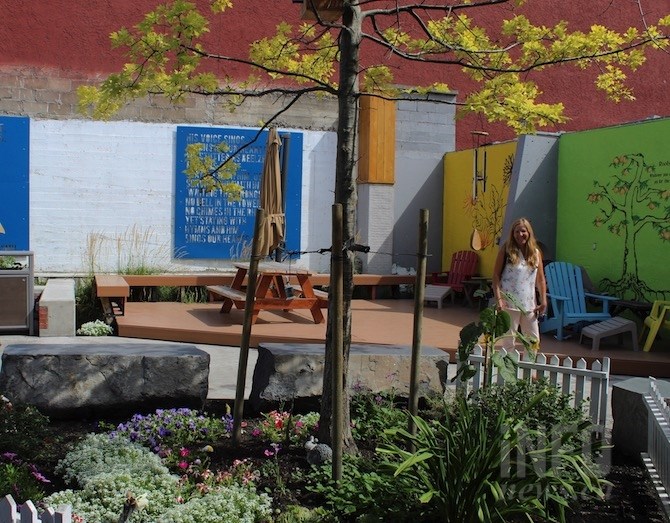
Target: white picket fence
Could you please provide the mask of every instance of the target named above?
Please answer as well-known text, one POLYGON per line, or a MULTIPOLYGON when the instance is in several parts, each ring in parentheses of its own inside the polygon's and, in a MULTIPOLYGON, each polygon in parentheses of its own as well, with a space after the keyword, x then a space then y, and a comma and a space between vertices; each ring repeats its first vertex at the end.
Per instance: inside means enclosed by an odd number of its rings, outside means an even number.
POLYGON ((642 458, 655 486, 658 495, 667 515, 670 519, 670 407, 664 399, 657 386, 655 378, 649 377, 649 391, 644 397, 648 412, 648 437, 647 452, 642 454, 642 458))
POLYGON ((7 495, 0 500, 0 523, 72 523, 72 510, 70 506, 66 506, 60 507, 56 510, 49 508, 40 514, 31 500, 18 507, 11 495, 7 495))
MULTIPOLYGON (((583 358, 575 362, 569 357, 565 357, 562 361, 558 356, 554 355, 548 358, 543 353, 538 353, 534 361, 527 352, 522 357, 518 350, 514 350, 509 352, 504 349, 499 349, 503 355, 509 354, 517 364, 517 378, 528 380, 535 376, 539 379, 546 378, 550 384, 557 387, 566 395, 572 395, 572 404, 576 407, 581 407, 585 399, 588 406, 588 413, 593 426, 593 431, 596 435, 603 436, 607 420, 607 412, 610 366, 610 358, 604 357, 602 363, 598 360, 594 361, 590 369, 583 358)), ((479 390, 484 384, 484 358, 482 346, 476 345, 466 364, 473 365, 475 369, 475 376, 459 386, 465 387, 466 392, 479 390)), ((492 383, 502 384, 504 380, 503 376, 497 372, 497 368, 492 367, 492 383)))

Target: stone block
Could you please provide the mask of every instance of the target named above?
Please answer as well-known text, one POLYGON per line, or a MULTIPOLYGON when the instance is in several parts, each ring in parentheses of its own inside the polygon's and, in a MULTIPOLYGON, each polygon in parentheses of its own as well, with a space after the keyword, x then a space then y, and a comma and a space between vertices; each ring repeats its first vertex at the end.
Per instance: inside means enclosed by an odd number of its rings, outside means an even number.
MULTIPOLYGON (((287 403, 294 401, 310 401, 320 398, 323 388, 324 346, 319 344, 293 344, 269 343, 258 346, 258 357, 254 372, 249 401, 252 408, 259 410, 270 404, 287 403)), ((394 392, 399 396, 408 396, 411 355, 411 347, 352 344, 350 352, 348 382, 350 390, 364 389, 374 392, 394 392)), ((419 369, 419 394, 423 396, 435 393, 444 394, 449 354, 439 349, 422 347, 419 369)))
POLYGON ((44 337, 50 337, 75 336, 76 326, 75 301, 75 283, 74 279, 68 278, 60 279, 52 278, 48 280, 42 292, 38 303, 39 321, 39 336, 44 337))
POLYGON ((80 344, 23 344, 9 345, 4 349, 0 374, 0 392, 15 403, 30 404, 51 417, 65 419, 73 417, 105 415, 126 415, 138 412, 148 412, 158 408, 186 407, 201 408, 207 398, 210 354, 193 346, 162 343, 136 343, 80 344))
MULTIPOLYGON (((635 459, 640 459, 640 452, 647 452, 648 438, 648 413, 643 396, 649 392, 649 378, 635 377, 613 384, 611 400, 613 424, 612 431, 612 442, 616 451, 635 459)), ((666 397, 670 397, 670 382, 657 380, 659 391, 666 397)))

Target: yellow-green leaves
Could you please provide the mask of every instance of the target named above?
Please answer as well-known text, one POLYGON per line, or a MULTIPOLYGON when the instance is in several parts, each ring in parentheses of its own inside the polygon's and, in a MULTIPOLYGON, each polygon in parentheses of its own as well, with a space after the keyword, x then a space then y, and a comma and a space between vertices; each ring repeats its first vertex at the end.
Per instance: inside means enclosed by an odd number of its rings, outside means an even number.
MULTIPOLYGON (((123 28, 111 34, 110 39, 113 47, 124 49, 128 61, 120 72, 112 74, 98 87, 83 87, 78 90, 80 111, 91 114, 94 118, 107 119, 130 100, 152 94, 160 94, 173 102, 179 102, 187 92, 213 92, 217 90, 218 80, 213 74, 198 70, 203 57, 202 44, 197 40, 208 32, 208 20, 198 11, 193 3, 182 0, 176 0, 170 4, 160 5, 153 11, 146 14, 143 20, 132 29, 123 28)), ((230 2, 216 2, 221 9, 230 2)))
POLYGON ((541 93, 534 83, 521 81, 517 74, 508 73, 494 78, 485 82, 480 90, 472 94, 466 99, 465 106, 466 111, 483 114, 490 122, 504 122, 520 134, 534 132, 537 128, 565 121, 562 104, 547 104, 536 102, 541 93))
POLYGON ((232 1, 228 0, 212 0, 210 5, 210 9, 215 13, 220 13, 225 11, 225 10, 233 7, 232 1))
MULTIPOLYGON (((186 151, 186 168, 184 172, 192 186, 200 187, 205 192, 210 193, 218 190, 230 200, 239 201, 242 195, 242 186, 232 180, 239 167, 233 160, 229 158, 221 163, 215 162, 212 156, 204 153, 205 144, 199 143, 188 144, 186 151)), ((229 146, 223 142, 215 146, 215 152, 228 157, 229 146)))
MULTIPOLYGON (((633 100, 634 95, 626 83, 630 74, 643 64, 647 48, 668 49, 668 36, 662 31, 670 25, 670 15, 666 15, 654 25, 647 23, 618 32, 596 23, 586 31, 572 31, 566 21, 551 26, 535 25, 525 16, 512 14, 497 26, 479 27, 467 14, 489 9, 481 3, 461 2, 456 9, 445 5, 444 11, 432 10, 429 17, 418 5, 412 16, 399 17, 393 12, 361 11, 362 19, 374 13, 375 24, 362 24, 361 64, 350 72, 356 76, 361 90, 393 98, 408 92, 395 86, 391 67, 383 63, 366 63, 365 52, 380 44, 386 53, 402 60, 402 67, 431 63, 436 83, 411 87, 411 92, 447 91, 461 86, 456 75, 459 71, 478 83, 461 108, 461 112, 474 112, 484 115, 489 121, 506 123, 518 133, 531 133, 540 128, 565 121, 562 104, 542 104, 542 92, 523 75, 530 71, 539 71, 556 64, 574 65, 583 69, 594 68, 594 85, 614 101, 633 100)), ((176 103, 187 93, 227 95, 221 99, 233 109, 246 96, 276 90, 274 80, 283 79, 280 90, 337 94, 340 29, 312 23, 293 27, 284 22, 279 23, 276 32, 251 44, 248 57, 230 56, 207 49, 201 39, 209 30, 208 20, 191 1, 173 0, 149 13, 132 29, 120 29, 111 35, 112 46, 126 51, 127 64, 98 87, 80 89, 80 108, 98 118, 107 118, 130 100, 151 94, 161 94, 176 103), (232 62, 248 69, 249 78, 242 78, 238 70, 233 78, 226 77, 226 65, 232 62), (217 76, 203 71, 204 62, 216 64, 217 76)), ((223 13, 232 7, 232 0, 211 0, 207 3, 215 14, 223 13)), ((508 5, 524 3, 518 0, 508 5)))
POLYGON ((256 41, 250 47, 249 53, 251 61, 255 63, 261 70, 265 70, 271 78, 291 77, 295 81, 302 84, 311 83, 328 84, 332 82, 335 69, 335 61, 337 57, 337 46, 331 33, 326 32, 316 35, 313 26, 304 26, 294 33, 293 28, 284 22, 277 26, 277 33, 273 36, 256 41))
POLYGON ((600 89, 606 92, 611 99, 617 102, 621 101, 622 99, 633 100, 635 99, 632 92, 624 83, 627 77, 625 73, 620 69, 611 65, 606 65, 606 72, 602 73, 597 77, 596 86, 600 89))

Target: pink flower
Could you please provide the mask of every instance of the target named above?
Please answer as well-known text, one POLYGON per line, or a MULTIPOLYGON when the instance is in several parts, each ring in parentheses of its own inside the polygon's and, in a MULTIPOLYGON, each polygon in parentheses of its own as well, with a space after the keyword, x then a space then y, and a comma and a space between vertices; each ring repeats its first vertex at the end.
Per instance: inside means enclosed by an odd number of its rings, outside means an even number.
POLYGON ((270 457, 274 455, 275 453, 275 452, 269 449, 267 449, 264 451, 264 455, 267 457, 270 457))
POLYGON ((187 457, 190 453, 190 452, 187 448, 183 448, 183 446, 180 450, 180 457, 187 457))
POLYGON ((51 483, 51 481, 44 476, 40 472, 36 471, 32 471, 31 473, 36 480, 43 483, 51 483))
POLYGON ((185 461, 181 461, 178 463, 178 467, 183 470, 188 468, 188 463, 185 461))

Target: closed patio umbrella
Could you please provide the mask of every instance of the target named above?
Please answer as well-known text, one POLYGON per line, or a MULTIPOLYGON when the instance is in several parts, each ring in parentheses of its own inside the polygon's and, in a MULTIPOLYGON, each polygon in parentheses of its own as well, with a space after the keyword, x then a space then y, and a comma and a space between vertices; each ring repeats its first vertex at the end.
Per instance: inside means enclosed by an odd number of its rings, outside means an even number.
POLYGON ((279 246, 284 237, 285 219, 283 203, 279 149, 281 142, 276 128, 272 127, 269 131, 260 188, 260 205, 268 215, 261 229, 259 240, 259 253, 264 256, 268 255, 279 246))

